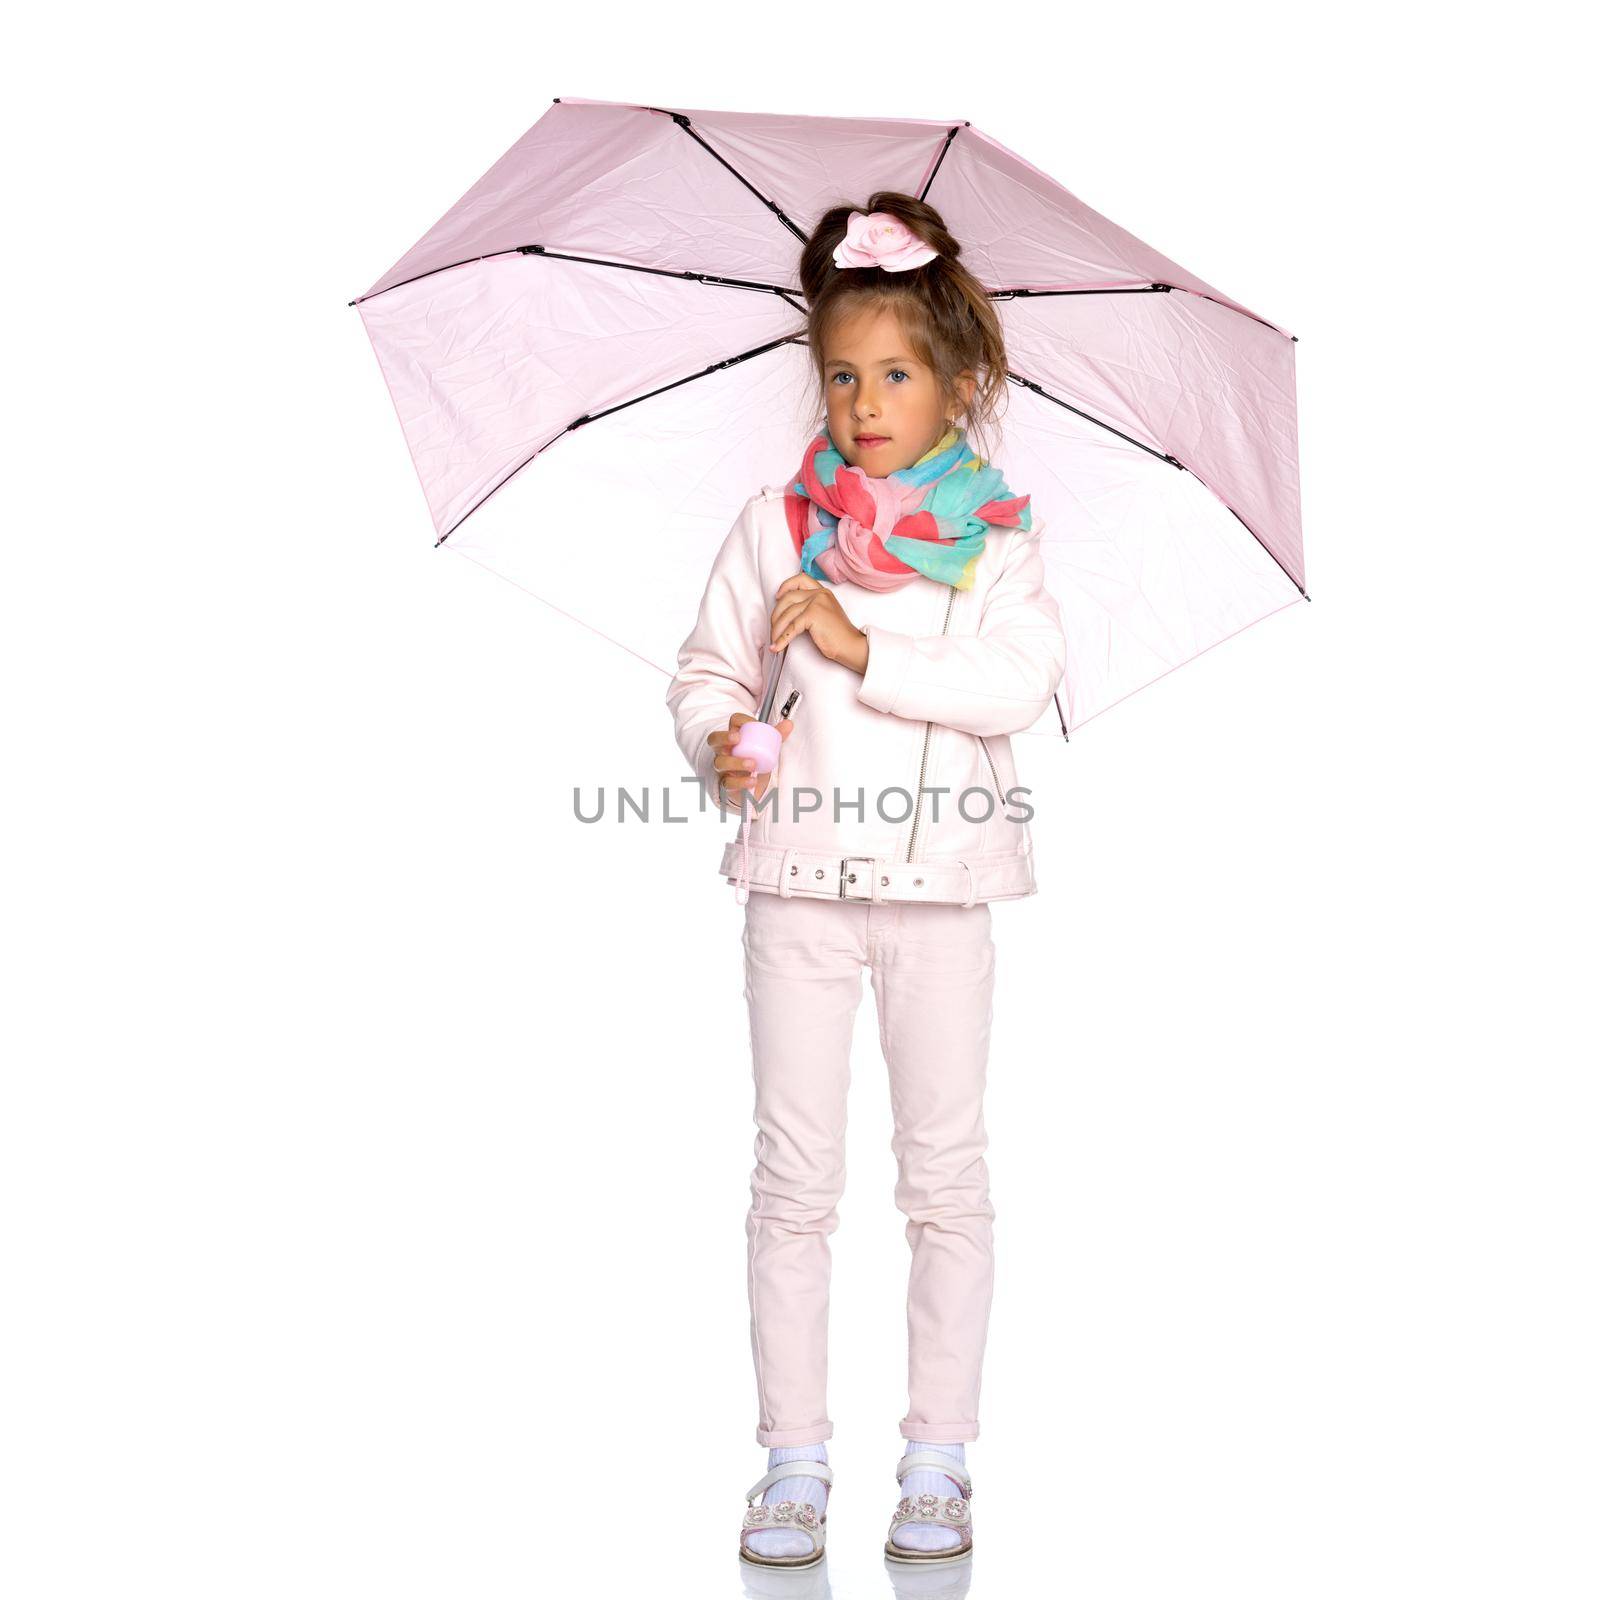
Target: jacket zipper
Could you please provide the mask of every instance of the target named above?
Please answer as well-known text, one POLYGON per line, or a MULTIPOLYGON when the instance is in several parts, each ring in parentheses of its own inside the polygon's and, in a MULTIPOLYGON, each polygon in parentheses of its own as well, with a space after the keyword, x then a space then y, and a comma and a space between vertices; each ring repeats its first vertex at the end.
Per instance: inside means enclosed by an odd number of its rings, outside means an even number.
MULTIPOLYGON (((918 782, 918 788, 912 829, 905 859, 908 864, 913 860, 919 827, 923 796, 923 787, 926 775, 932 728, 931 720, 925 724, 925 736, 918 782)), ((957 590, 952 585, 940 636, 946 635, 957 590)))
POLYGON ((978 740, 988 761, 994 781, 997 800, 1003 800, 1000 793, 1000 782, 997 769, 983 737, 978 734, 978 740))

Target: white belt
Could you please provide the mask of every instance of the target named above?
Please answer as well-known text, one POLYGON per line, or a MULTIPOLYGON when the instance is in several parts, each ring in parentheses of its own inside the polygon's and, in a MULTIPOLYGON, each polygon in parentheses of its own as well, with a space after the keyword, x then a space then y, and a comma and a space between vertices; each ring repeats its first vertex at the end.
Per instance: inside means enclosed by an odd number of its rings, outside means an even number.
MULTIPOLYGON (((1026 858, 1010 858, 977 871, 965 861, 906 862, 876 856, 848 856, 750 841, 744 875, 748 884, 773 890, 783 897, 800 895, 876 903, 917 902, 975 905, 980 887, 990 887, 996 896, 1029 892, 1031 875, 1026 858)), ((733 878, 738 869, 740 844, 729 842, 723 864, 724 875, 733 878)))

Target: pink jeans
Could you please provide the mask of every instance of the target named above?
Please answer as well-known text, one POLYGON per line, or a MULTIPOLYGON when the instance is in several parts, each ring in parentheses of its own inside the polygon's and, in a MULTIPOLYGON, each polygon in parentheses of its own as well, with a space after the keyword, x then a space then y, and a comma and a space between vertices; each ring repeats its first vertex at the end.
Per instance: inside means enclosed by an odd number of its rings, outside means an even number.
POLYGON ((761 1445, 792 1446, 827 1440, 834 1432, 826 1404, 830 1246, 845 1182, 846 1107, 852 1030, 862 993, 861 967, 870 966, 882 1049, 889 1074, 898 1175, 895 1204, 905 1215, 911 1258, 907 1304, 909 1411, 899 1424, 902 1436, 930 1442, 965 1442, 978 1437, 978 1401, 993 1287, 992 1223, 983 1110, 995 958, 989 905, 868 903, 756 893, 746 902, 743 941, 755 1087, 756 1157, 747 1225, 749 1298, 761 1445))

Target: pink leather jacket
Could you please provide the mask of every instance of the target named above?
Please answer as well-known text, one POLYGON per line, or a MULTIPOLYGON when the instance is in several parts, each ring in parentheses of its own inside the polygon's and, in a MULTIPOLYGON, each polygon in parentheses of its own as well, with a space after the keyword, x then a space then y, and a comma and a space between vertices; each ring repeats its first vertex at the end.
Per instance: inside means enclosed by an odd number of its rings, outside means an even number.
POLYGON ((968 905, 1036 893, 1027 794, 1020 791, 1008 735, 1029 728, 1049 704, 1065 670, 1066 646, 1057 604, 1046 588, 1037 517, 1030 532, 994 528, 987 537, 971 590, 961 591, 920 575, 898 589, 875 593, 848 582, 831 585, 842 609, 870 641, 865 675, 826 659, 805 632, 789 644, 771 716, 775 721, 793 689, 803 693, 764 798, 720 796, 707 735, 739 711, 758 716, 772 653, 766 649, 776 587, 800 569, 784 514, 782 489, 768 486, 750 498, 718 551, 693 629, 682 644, 667 695, 678 745, 710 798, 725 813, 745 813, 718 868, 745 899, 746 890, 872 901, 935 901, 968 905))

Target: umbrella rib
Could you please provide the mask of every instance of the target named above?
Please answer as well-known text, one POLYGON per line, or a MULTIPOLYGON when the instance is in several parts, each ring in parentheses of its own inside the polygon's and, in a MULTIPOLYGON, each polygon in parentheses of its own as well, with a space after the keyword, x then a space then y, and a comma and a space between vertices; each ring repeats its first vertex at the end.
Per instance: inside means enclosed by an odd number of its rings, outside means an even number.
POLYGON ((667 269, 590 257, 550 250, 542 245, 517 246, 517 253, 580 262, 716 285, 774 294, 803 314, 805 307, 791 296, 800 292, 752 280, 745 280, 684 269, 667 269))
MULTIPOLYGON (((1080 729, 1124 701, 1149 688, 1167 676, 1213 649, 1293 605, 1296 602, 1286 602, 1284 606, 1276 607, 1208 645, 1194 655, 1167 668, 1145 683, 1130 690, 1104 705, 1077 725, 1080 729)), ((1032 731, 1024 730, 1024 737, 1032 731)))
MULTIPOLYGON (((705 140, 692 125, 687 115, 652 106, 641 108, 667 116, 703 148, 792 232, 804 244, 809 237, 783 210, 776 201, 765 195, 705 140)), ((769 285, 715 277, 711 275, 645 267, 578 256, 564 256, 560 259, 592 261, 596 264, 725 284, 731 286, 766 290, 787 299, 789 292, 769 285)), ((519 246, 512 250, 492 252, 436 268, 377 292, 384 293, 438 272, 512 253, 556 255, 540 246, 519 246)), ((355 305, 370 296, 359 296, 346 304, 355 305)))
POLYGON ((516 253, 519 246, 504 250, 495 251, 445 264, 365 295, 360 295, 347 302, 347 306, 355 306, 377 296, 418 281, 438 273, 516 253))
POLYGON ((1228 501, 1221 496, 1212 485, 1176 458, 1169 455, 1164 457, 1181 471, 1189 472, 1199 482, 1236 518, 1256 542, 1271 558, 1304 599, 1309 602, 1310 597, 1303 585, 1289 571, 1271 548, 1228 501))
MULTIPOLYGON (((1256 314, 1228 304, 1200 291, 1154 281, 1149 285, 1121 288, 1054 289, 1046 290, 1017 288, 988 291, 992 300, 1028 297, 1083 294, 1171 292, 1175 288, 1242 314, 1280 333, 1285 331, 1256 314)), ((953 140, 962 127, 969 127, 971 122, 964 122, 947 131, 932 170, 923 186, 919 198, 925 200, 953 140)), ((1298 342, 1297 336, 1289 334, 1291 341, 1298 342)))
POLYGON ((446 264, 389 286, 369 296, 360 296, 346 304, 352 305, 444 271, 510 255, 536 256, 599 265, 611 268, 672 277, 685 280, 775 294, 799 311, 805 309, 792 296, 798 292, 770 284, 678 269, 667 269, 555 251, 543 245, 523 245, 446 264))
POLYGON ((712 364, 704 369, 597 412, 582 414, 548 439, 500 480, 477 501, 447 530, 436 539, 434 549, 444 543, 467 519, 512 478, 557 440, 578 428, 610 414, 785 345, 803 341, 806 335, 802 333, 783 337, 712 364))
POLYGON ((952 127, 947 131, 932 170, 923 186, 918 198, 925 201, 933 180, 939 170, 952 142, 962 127, 971 126, 969 121, 952 127))
MULTIPOLYGON (((1304 587, 1288 570, 1276 554, 1244 519, 1238 511, 1206 484, 1206 488, 1236 517, 1256 541, 1272 558, 1279 568, 1299 592, 1302 598, 1309 602, 1311 597, 1304 587)), ((1197 474, 1191 474, 1196 476, 1197 481, 1204 482, 1197 474)), ((1180 464, 1180 470, 1193 471, 1184 467, 1180 464)))
POLYGON ((999 289, 986 291, 992 301, 1025 297, 1032 298, 1110 294, 1133 294, 1159 292, 1170 292, 1172 286, 1161 283, 1096 287, 1044 289, 1023 287, 999 289))
POLYGON ((808 236, 782 209, 776 201, 765 195, 716 150, 695 130, 686 114, 669 111, 659 107, 644 108, 666 115, 715 159, 788 228, 803 243, 808 242, 808 236))
POLYGON ((1184 471, 1183 464, 1173 456, 1153 447, 1123 432, 1107 422, 1085 411, 1046 389, 1036 381, 1022 376, 1008 369, 1007 377, 1020 386, 1045 398, 1177 468, 1184 471))
MULTIPOLYGON (((1175 290, 1205 299, 1226 309, 1245 316, 1281 334, 1286 332, 1258 315, 1193 289, 1161 282, 1153 282, 1147 285, 1101 288, 1057 289, 1012 288, 987 291, 992 300, 1080 295, 1138 293, 1169 293, 1175 290)), ((1298 336, 1286 334, 1294 342, 1298 342, 1298 336)))
POLYGON ((1008 370, 1007 376, 1019 385, 1064 408, 1182 471, 1189 472, 1239 521, 1306 600, 1311 600, 1303 585, 1288 570, 1276 554, 1236 510, 1207 482, 1173 455, 1148 445, 1074 405, 1046 389, 1039 383, 1008 370))

